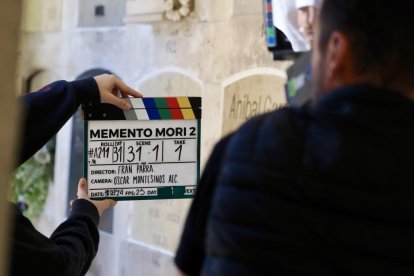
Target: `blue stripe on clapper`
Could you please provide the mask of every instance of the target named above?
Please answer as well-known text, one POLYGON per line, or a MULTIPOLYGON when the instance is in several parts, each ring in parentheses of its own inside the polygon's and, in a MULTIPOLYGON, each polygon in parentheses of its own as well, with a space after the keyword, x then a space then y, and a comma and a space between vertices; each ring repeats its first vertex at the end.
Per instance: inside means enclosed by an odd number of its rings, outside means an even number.
POLYGON ((143 98, 143 100, 148 116, 150 120, 158 120, 160 119, 160 115, 157 108, 154 98, 143 98))
POLYGON ((157 109, 156 104, 154 98, 142 98, 143 101, 146 109, 157 109))
POLYGON ((146 109, 148 116, 150 120, 157 120, 161 119, 160 115, 158 111, 158 109, 146 109))

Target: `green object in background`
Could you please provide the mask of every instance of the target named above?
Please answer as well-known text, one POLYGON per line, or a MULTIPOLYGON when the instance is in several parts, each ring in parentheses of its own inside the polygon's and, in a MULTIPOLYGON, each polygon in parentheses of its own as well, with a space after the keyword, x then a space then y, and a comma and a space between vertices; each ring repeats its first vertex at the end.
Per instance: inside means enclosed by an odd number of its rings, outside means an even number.
POLYGON ((294 79, 290 79, 292 80, 289 80, 287 84, 287 88, 288 96, 291 97, 295 97, 297 93, 297 89, 295 80, 294 79))
POLYGON ((12 175, 11 182, 10 200, 18 205, 24 214, 26 216, 32 219, 39 217, 43 210, 45 205, 48 193, 48 188, 53 179, 54 161, 54 140, 40 150, 31 158, 14 171, 12 175))
POLYGON ((288 81, 285 87, 288 104, 291 106, 301 106, 306 105, 310 103, 312 99, 311 90, 312 90, 311 81, 312 77, 311 58, 311 52, 303 52, 298 58, 293 65, 288 68, 287 73, 288 77, 288 81))

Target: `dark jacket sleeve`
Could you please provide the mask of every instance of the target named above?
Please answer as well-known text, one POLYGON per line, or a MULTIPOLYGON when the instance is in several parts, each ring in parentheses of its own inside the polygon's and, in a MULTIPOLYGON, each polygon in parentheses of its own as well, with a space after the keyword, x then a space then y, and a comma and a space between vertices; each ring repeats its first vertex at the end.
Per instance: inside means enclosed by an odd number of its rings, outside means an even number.
POLYGON ((96 102, 100 101, 99 90, 94 78, 87 78, 71 82, 61 81, 54 82, 35 93, 30 93, 22 97, 22 102, 23 114, 19 154, 18 165, 23 163, 35 153, 53 137, 77 110, 81 103, 85 104, 89 102, 96 102))
MULTIPOLYGON (((89 268, 98 248, 99 238, 97 227, 99 216, 97 209, 91 202, 84 200, 75 200, 70 217, 56 229, 49 239, 36 230, 28 219, 14 206, 14 231, 12 247, 11 270, 11 275, 51 275, 55 276, 66 275, 84 275, 89 268)), ((98 102, 100 99, 98 86, 93 78, 87 78, 72 82, 58 81, 51 84, 34 93, 27 94, 21 99, 23 107, 23 114, 20 144, 19 164, 23 163, 52 138, 77 110, 80 105, 90 102, 98 102)))
POLYGON ((80 199, 75 201, 69 218, 59 226, 49 239, 36 230, 28 219, 23 216, 19 210, 15 207, 15 224, 12 254, 11 275, 18 275, 71 276, 84 275, 87 271, 98 249, 99 238, 99 234, 96 226, 99 222, 99 215, 95 206, 90 202, 84 199, 80 199))
POLYGON ((217 143, 207 163, 199 183, 196 194, 189 211, 183 231, 179 246, 176 254, 175 261, 178 268, 183 272, 189 275, 200 275, 201 270, 205 255, 205 246, 204 244, 206 232, 206 225, 212 199, 216 185, 217 177, 220 171, 222 161, 229 139, 230 141, 231 134, 217 143))

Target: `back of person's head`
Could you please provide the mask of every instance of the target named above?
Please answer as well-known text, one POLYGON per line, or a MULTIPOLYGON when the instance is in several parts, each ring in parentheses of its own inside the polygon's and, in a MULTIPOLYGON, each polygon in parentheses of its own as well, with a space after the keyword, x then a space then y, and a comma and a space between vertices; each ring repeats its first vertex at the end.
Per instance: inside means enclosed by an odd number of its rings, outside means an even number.
POLYGON ((323 53, 330 36, 335 31, 339 31, 345 34, 349 40, 355 72, 376 77, 381 86, 390 88, 403 87, 407 90, 413 90, 414 86, 414 20, 412 11, 413 1, 407 0, 325 0, 320 11, 320 28, 319 47, 323 53))

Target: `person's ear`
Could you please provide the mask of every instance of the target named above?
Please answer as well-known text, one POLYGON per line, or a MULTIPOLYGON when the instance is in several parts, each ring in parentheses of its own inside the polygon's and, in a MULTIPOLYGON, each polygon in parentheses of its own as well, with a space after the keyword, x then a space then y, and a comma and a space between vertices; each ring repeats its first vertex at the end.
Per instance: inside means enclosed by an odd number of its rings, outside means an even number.
MULTIPOLYGON (((350 53, 350 47, 348 37, 342 33, 334 30, 330 36, 327 46, 326 55, 326 76, 330 81, 330 86, 334 86, 343 84, 348 81, 349 74, 352 67, 352 61, 350 53)), ((333 89, 336 87, 329 87, 329 89, 333 89)))

